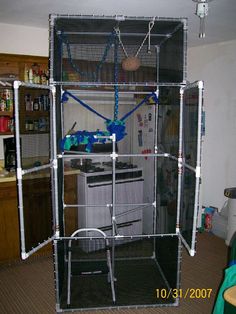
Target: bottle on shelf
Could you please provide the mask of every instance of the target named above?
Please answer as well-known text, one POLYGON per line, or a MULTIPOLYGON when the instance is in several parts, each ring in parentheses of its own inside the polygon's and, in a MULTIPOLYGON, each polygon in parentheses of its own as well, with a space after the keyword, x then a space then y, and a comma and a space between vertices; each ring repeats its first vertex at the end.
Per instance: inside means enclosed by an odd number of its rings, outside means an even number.
POLYGON ((48 71, 41 68, 39 64, 32 64, 31 66, 27 66, 27 64, 25 64, 24 73, 24 81, 27 82, 31 83, 38 84, 48 85, 48 71))
POLYGON ((34 131, 38 131, 39 129, 39 120, 37 119, 36 118, 33 122, 33 127, 34 131))
POLYGON ((6 89, 6 111, 12 112, 13 110, 13 91, 9 89, 6 89))
POLYGON ((28 122, 27 130, 29 131, 33 131, 34 129, 34 127, 33 120, 29 119, 28 122))
POLYGON ((27 66, 25 64, 24 73, 24 81, 27 82, 29 81, 29 70, 27 66))
POLYGON ((8 89, 4 88, 6 89, 0 90, 0 111, 5 111, 12 112, 13 110, 13 91, 11 89, 7 88, 8 89))
POLYGON ((33 83, 33 71, 31 67, 29 70, 29 83, 33 83))
POLYGON ((45 71, 42 71, 41 74, 41 84, 46 85, 48 84, 47 77, 45 71))
POLYGON ((0 94, 0 111, 6 111, 6 100, 3 96, 3 94, 0 94))
POLYGON ((36 70, 34 70, 33 73, 33 83, 38 84, 40 84, 40 79, 39 72, 36 70))
POLYGON ((37 121, 39 121, 39 131, 42 132, 46 132, 47 131, 46 118, 42 118, 44 117, 41 118, 37 121))
POLYGON ((35 111, 39 111, 40 110, 39 99, 40 98, 35 98, 33 104, 33 110, 35 111))
POLYGON ((14 118, 11 118, 9 122, 9 131, 13 133, 14 131, 14 118))
POLYGON ((28 111, 32 111, 33 109, 31 96, 32 95, 29 94, 25 95, 25 110, 28 111))

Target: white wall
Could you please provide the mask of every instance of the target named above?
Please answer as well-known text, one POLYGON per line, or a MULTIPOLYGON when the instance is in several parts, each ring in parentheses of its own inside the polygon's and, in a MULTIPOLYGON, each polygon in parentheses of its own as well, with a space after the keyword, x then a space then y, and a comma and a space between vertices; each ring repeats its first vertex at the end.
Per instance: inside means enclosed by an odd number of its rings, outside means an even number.
POLYGON ((0 30, 1 28, 0 37, 0 53, 21 54, 27 55, 48 56, 49 46, 48 42, 49 34, 48 29, 37 28, 33 27, 29 27, 18 25, 6 24, 0 23, 0 30))
POLYGON ((236 146, 235 142, 236 136, 236 56, 236 41, 226 42, 198 47, 190 48, 188 54, 188 80, 193 81, 199 79, 204 80, 205 84, 204 102, 206 114, 206 136, 204 136, 202 162, 202 185, 201 192, 202 204, 208 206, 214 206, 221 208, 226 199, 223 194, 224 188, 236 186, 236 146))

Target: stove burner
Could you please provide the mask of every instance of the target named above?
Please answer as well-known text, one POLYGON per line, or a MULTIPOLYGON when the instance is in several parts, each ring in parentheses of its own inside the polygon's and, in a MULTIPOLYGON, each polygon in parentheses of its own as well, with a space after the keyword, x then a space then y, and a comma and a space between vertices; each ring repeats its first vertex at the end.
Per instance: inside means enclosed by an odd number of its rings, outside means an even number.
POLYGON ((91 165, 87 166, 89 165, 78 165, 74 168, 78 169, 83 172, 87 173, 102 172, 104 171, 104 168, 100 167, 98 167, 91 165))
POLYGON ((71 167, 77 169, 81 170, 83 172, 87 173, 100 172, 104 171, 104 168, 99 166, 96 166, 98 165, 93 163, 89 160, 84 160, 83 164, 82 165, 80 160, 72 160, 71 163, 71 167))
MULTIPOLYGON (((96 172, 100 172, 104 171, 104 168, 100 167, 92 166, 89 168, 85 168, 87 169, 83 172, 91 173, 96 172)), ((80 170, 82 171, 81 168, 80 170)))
POLYGON ((137 168, 137 166, 132 164, 121 162, 116 162, 116 168, 119 169, 130 169, 137 168))
MULTIPOLYGON (((89 173, 102 172, 106 170, 108 170, 108 171, 112 169, 112 161, 99 163, 94 163, 90 160, 84 160, 82 164, 81 165, 81 160, 76 160, 76 159, 71 161, 71 167, 74 168, 78 169, 82 172, 89 173)), ((119 170, 132 169, 137 168, 137 165, 134 165, 129 163, 116 161, 116 169, 119 170)))
MULTIPOLYGON (((115 164, 116 169, 130 169, 137 168, 137 165, 134 165, 129 163, 116 161, 116 166, 115 164)), ((103 162, 104 167, 105 166, 112 167, 112 162, 103 162)))

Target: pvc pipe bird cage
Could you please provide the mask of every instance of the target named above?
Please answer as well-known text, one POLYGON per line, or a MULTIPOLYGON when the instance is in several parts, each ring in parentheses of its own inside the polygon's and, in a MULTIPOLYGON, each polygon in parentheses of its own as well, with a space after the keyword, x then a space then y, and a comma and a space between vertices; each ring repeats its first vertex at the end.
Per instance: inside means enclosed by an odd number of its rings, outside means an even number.
POLYGON ((195 253, 196 223, 199 204, 199 194, 201 158, 201 126, 203 81, 186 84, 187 19, 102 16, 50 15, 50 85, 46 87, 50 95, 50 138, 48 143, 51 152, 48 163, 44 166, 25 168, 21 156, 19 98, 23 88, 39 89, 43 86, 15 82, 16 126, 19 204, 21 223, 22 258, 25 258, 53 239, 54 252, 57 312, 64 311, 118 307, 177 306, 179 301, 170 291, 180 287, 180 271, 181 249, 183 243, 192 257, 195 253), (37 222, 31 219, 31 225, 27 226, 25 209, 27 194, 27 175, 44 173, 46 168, 51 187, 53 231, 48 232, 48 239, 44 242, 42 238, 29 239, 28 232, 37 222), (65 198, 67 166, 79 168, 76 189, 79 198, 71 203, 65 198), (159 298, 157 292, 161 289, 167 290, 167 298, 159 298), (75 219, 72 229, 68 227, 68 220, 75 219))

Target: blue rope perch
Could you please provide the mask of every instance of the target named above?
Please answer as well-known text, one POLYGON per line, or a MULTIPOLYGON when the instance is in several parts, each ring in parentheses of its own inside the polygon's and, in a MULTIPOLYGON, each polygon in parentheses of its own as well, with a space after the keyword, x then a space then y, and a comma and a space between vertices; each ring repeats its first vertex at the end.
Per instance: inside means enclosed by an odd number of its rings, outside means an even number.
POLYGON ((59 35, 59 38, 61 42, 61 50, 62 48, 62 44, 63 42, 66 46, 68 57, 69 62, 71 66, 74 70, 76 72, 83 77, 87 77, 87 79, 92 79, 94 82, 98 80, 98 74, 106 60, 109 51, 113 44, 116 37, 117 37, 116 32, 114 29, 110 34, 108 38, 106 46, 102 57, 99 63, 97 64, 96 69, 94 72, 87 72, 81 71, 77 65, 73 60, 69 41, 66 35, 62 31, 59 35))
POLYGON ((72 146, 77 146, 80 144, 85 144, 87 153, 92 151, 92 145, 95 143, 105 143, 106 139, 102 138, 102 139, 98 136, 109 136, 116 133, 116 140, 117 142, 123 139, 127 133, 125 131, 125 122, 130 115, 132 114, 140 107, 151 98, 152 98, 155 104, 158 104, 158 100, 157 95, 153 92, 146 96, 137 106, 127 113, 119 120, 118 119, 114 120, 109 119, 104 116, 92 108, 77 97, 67 91, 65 91, 62 96, 62 102, 68 101, 70 97, 77 101, 81 105, 88 110, 92 112, 104 120, 106 125, 107 131, 102 131, 98 130, 94 132, 85 131, 78 131, 73 134, 65 136, 61 143, 61 149, 62 151, 66 150, 70 150, 72 146))
POLYGON ((68 95, 69 96, 78 102, 84 107, 90 111, 97 115, 101 118, 107 121, 110 120, 106 118, 106 117, 99 113, 91 107, 85 103, 77 97, 75 96, 71 93, 67 91, 65 91, 62 96, 62 102, 65 102, 69 100, 69 99, 68 95))

